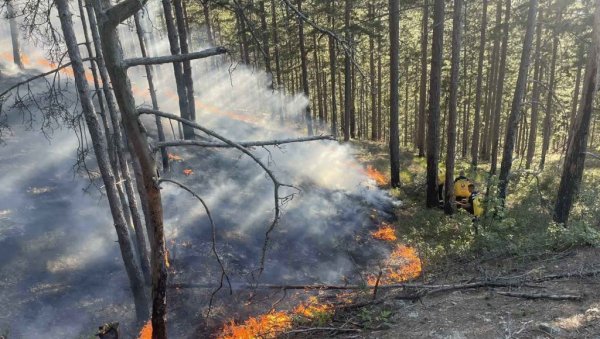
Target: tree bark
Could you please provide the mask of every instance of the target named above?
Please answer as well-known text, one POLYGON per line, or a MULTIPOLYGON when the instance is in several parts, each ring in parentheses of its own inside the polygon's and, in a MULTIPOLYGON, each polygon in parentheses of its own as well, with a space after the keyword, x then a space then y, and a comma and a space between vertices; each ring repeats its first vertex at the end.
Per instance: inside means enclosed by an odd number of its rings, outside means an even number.
POLYGON ((447 138, 446 166, 444 210, 446 214, 454 214, 456 207, 453 187, 454 181, 454 173, 457 132, 456 120, 457 120, 458 91, 460 70, 460 59, 462 32, 462 7, 463 3, 462 0, 454 0, 452 40, 451 51, 451 68, 449 98, 448 123, 447 138))
MULTIPOLYGON (((123 123, 128 139, 131 143, 133 150, 132 155, 139 163, 142 174, 142 182, 148 199, 147 204, 149 211, 149 227, 153 230, 152 241, 152 256, 151 260, 152 272, 152 317, 153 339, 163 339, 167 337, 166 328, 166 290, 168 273, 166 266, 166 252, 161 195, 157 182, 157 170, 154 158, 147 141, 147 135, 140 125, 134 99, 131 90, 131 86, 123 62, 123 56, 119 39, 116 29, 119 22, 112 21, 110 13, 124 2, 103 11, 99 7, 99 3, 94 3, 100 29, 103 52, 109 74, 113 87, 117 102, 122 113, 123 123)), ((125 0, 134 2, 136 12, 144 4, 135 0, 125 0)), ((110 5, 109 0, 104 0, 105 6, 110 5)))
MULTIPOLYGON (((338 135, 337 107, 336 98, 336 44, 335 40, 333 36, 329 36, 328 44, 329 46, 329 62, 330 74, 331 96, 331 133, 336 139, 338 135)), ((328 3, 328 11, 329 21, 331 29, 335 29, 335 7, 334 0, 330 0, 328 3)))
POLYGON ((537 7, 538 5, 537 0, 530 0, 526 27, 526 32, 524 40, 516 86, 514 95, 511 107, 511 111, 507 122, 504 146, 503 155, 499 178, 499 197, 503 202, 506 197, 509 178, 512 165, 515 140, 515 133, 522 115, 522 104, 526 86, 529 67, 532 43, 536 20, 537 7))
POLYGON ((506 71, 506 62, 508 47, 509 28, 511 11, 511 0, 506 0, 505 17, 503 27, 502 40, 502 44, 500 60, 498 71, 498 75, 493 118, 493 127, 491 143, 492 148, 491 157, 491 163, 490 174, 495 174, 497 169, 498 153, 500 133, 500 128, 502 109, 502 105, 504 89, 504 83, 506 71))
MULTIPOLYGON (((183 79, 185 91, 187 99, 188 115, 186 119, 194 121, 196 120, 194 89, 192 70, 190 60, 186 60, 182 62, 183 68, 183 79)), ((182 0, 173 0, 177 25, 177 28, 180 45, 180 50, 181 54, 189 54, 188 38, 188 34, 186 26, 186 20, 182 0)))
POLYGON ((487 16, 488 0, 483 0, 482 20, 481 25, 479 51, 477 73, 475 108, 471 150, 471 163, 475 168, 478 164, 479 146, 480 135, 481 113, 483 69, 483 63, 485 55, 486 36, 487 26, 487 16))
POLYGON ((432 50, 431 69, 429 95, 429 109, 427 135, 427 199, 426 206, 429 208, 437 207, 439 203, 438 198, 438 187, 437 183, 438 171, 438 166, 440 151, 440 140, 439 136, 440 122, 441 71, 442 64, 444 21, 444 0, 434 0, 432 50))
POLYGON ((585 162, 590 122, 593 110, 593 103, 598 87, 598 74, 600 62, 600 0, 596 0, 592 36, 592 43, 588 57, 588 61, 584 77, 584 81, 582 95, 579 107, 579 112, 573 126, 573 136, 569 143, 565 157, 553 218, 555 222, 562 223, 567 223, 573 202, 581 184, 585 162))
POLYGON ((389 129, 390 133, 389 150, 390 154, 391 184, 392 187, 400 187, 400 178, 399 174, 400 170, 399 147, 399 128, 398 124, 399 112, 399 0, 389 0, 389 4, 390 54, 390 122, 389 129))
MULTIPOLYGON (((376 74, 375 55, 375 45, 374 36, 376 33, 374 27, 369 38, 369 58, 370 76, 370 80, 371 116, 371 140, 374 141, 378 139, 377 122, 376 100, 377 100, 376 74)), ((375 23, 374 12, 374 4, 370 2, 369 7, 369 16, 372 22, 375 23)))
POLYGON ((534 80, 532 90, 532 98, 531 113, 529 133, 525 168, 530 169, 535 151, 537 135, 538 120, 540 93, 540 83, 542 80, 543 72, 541 72, 541 56, 540 58, 541 50, 542 26, 543 13, 541 9, 539 12, 539 18, 536 30, 536 45, 534 55, 535 62, 534 71, 534 80))
POLYGON ((20 47, 19 38, 19 31, 16 19, 16 16, 13 5, 13 0, 6 0, 7 17, 9 21, 10 30, 12 46, 13 57, 13 61, 20 69, 24 69, 24 65, 21 59, 20 47))
MULTIPOLYGON (((552 54, 550 68, 546 106, 546 113, 543 124, 543 132, 542 149, 540 161, 540 169, 544 169, 547 152, 548 152, 551 138, 552 124, 553 106, 555 82, 555 78, 558 46, 559 44, 559 35, 556 27, 553 32, 552 54)), ((562 11, 560 7, 558 10, 556 22, 560 22, 562 15, 562 11)))
MULTIPOLYGON (((302 82, 302 86, 304 95, 309 99, 310 98, 309 91, 306 50, 305 46, 304 31, 304 23, 302 18, 298 18, 299 40, 299 45, 301 62, 302 82)), ((305 109, 305 120, 307 127, 307 132, 308 136, 312 136, 313 134, 312 117, 310 104, 308 104, 305 109)), ((298 11, 302 12, 302 0, 298 0, 298 11)))
MULTIPOLYGON (((351 58, 350 50, 346 49, 345 51, 344 66, 344 135, 344 141, 350 141, 351 122, 352 92, 351 58)), ((352 11, 352 0, 345 0, 344 23, 346 29, 345 38, 349 43, 351 34, 349 30, 351 13, 352 11)))
POLYGON ((417 144, 418 150, 418 156, 421 157, 425 156, 425 138, 426 112, 427 70, 428 37, 429 31, 428 25, 429 21, 429 0, 424 0, 423 14, 422 19, 421 46, 421 63, 419 93, 419 111, 417 144))
POLYGON ((80 103, 88 128, 106 192, 118 239, 119 245, 134 297, 137 319, 141 321, 148 318, 148 304, 143 285, 142 275, 135 258, 134 252, 123 211, 121 207, 114 176, 107 156, 106 141, 99 124, 89 91, 88 84, 85 75, 85 69, 79 51, 68 2, 64 0, 56 0, 56 4, 66 45, 71 62, 80 103))

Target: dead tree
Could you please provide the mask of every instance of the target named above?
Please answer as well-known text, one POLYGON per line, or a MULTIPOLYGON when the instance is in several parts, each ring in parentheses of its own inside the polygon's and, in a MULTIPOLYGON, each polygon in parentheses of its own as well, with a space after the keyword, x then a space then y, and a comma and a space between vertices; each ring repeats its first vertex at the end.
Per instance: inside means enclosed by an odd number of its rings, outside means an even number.
POLYGON ((137 264, 123 212, 120 205, 114 176, 107 156, 106 139, 100 127, 90 95, 87 81, 85 77, 85 69, 79 52, 68 3, 66 0, 57 0, 56 2, 65 42, 67 46, 69 57, 71 61, 78 93, 82 109, 92 141, 94 150, 105 187, 121 251, 122 256, 129 279, 134 298, 138 320, 148 319, 148 304, 143 285, 142 274, 137 264))

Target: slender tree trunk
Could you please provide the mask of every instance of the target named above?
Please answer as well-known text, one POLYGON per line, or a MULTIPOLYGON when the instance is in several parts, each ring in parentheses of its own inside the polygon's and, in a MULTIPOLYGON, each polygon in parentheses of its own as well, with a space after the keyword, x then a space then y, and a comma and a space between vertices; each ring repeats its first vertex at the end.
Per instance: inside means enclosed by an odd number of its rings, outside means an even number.
MULTIPOLYGON (((145 37, 145 33, 140 21, 140 12, 135 14, 134 19, 141 53, 143 57, 149 57, 146 48, 147 42, 145 37)), ((159 106, 153 79, 153 67, 149 65, 145 65, 145 70, 149 88, 149 92, 151 99, 153 109, 158 110, 159 106)), ((169 171, 169 166, 168 154, 165 147, 160 147, 163 171, 169 171)), ((165 141, 165 136, 160 117, 156 116, 155 119, 159 142, 165 141)))
POLYGON ((404 134, 403 141, 403 145, 406 149, 408 146, 408 129, 409 123, 408 119, 409 115, 409 83, 408 78, 410 64, 409 60, 405 60, 405 78, 404 85, 405 89, 404 106, 404 124, 403 128, 404 134))
POLYGON ((582 96, 579 107, 579 112, 573 126, 573 135, 568 146, 564 162, 553 218, 555 222, 562 223, 567 223, 573 202, 581 184, 585 162, 590 122, 593 110, 593 103, 598 87, 598 74, 600 63, 600 0, 596 0, 592 36, 592 45, 591 45, 584 77, 582 96))
MULTIPOLYGON (((543 124, 543 134, 542 149, 540 163, 540 169, 543 169, 545 165, 546 156, 549 149, 550 142, 552 137, 552 117, 554 109, 553 106, 555 82, 555 78, 558 46, 559 44, 559 36, 556 27, 553 32, 552 54, 551 58, 550 71, 547 96, 546 100, 546 113, 543 124)), ((562 17, 562 11, 559 7, 557 15, 557 22, 560 22, 562 17)))
POLYGON ((55 1, 59 15, 64 38, 72 65, 76 85, 82 109, 88 128, 106 192, 117 235, 119 245, 134 297, 137 319, 144 320, 148 318, 148 302, 144 290, 141 271, 137 265, 133 248, 123 212, 119 200, 116 184, 107 155, 106 140, 99 124, 89 91, 88 85, 85 75, 85 69, 79 51, 68 2, 64 0, 55 1))
MULTIPOLYGON (((275 0, 271 0, 271 21, 274 46, 275 66, 277 84, 276 88, 280 88, 283 89, 281 75, 280 59, 279 46, 279 39, 277 21, 275 0)), ((281 118, 283 121, 283 114, 281 114, 281 118)))
POLYGON ((206 30, 208 44, 211 46, 215 45, 210 17, 210 4, 209 0, 203 0, 202 3, 204 22, 206 30))
POLYGON ((259 3, 260 18, 262 34, 261 33, 262 41, 262 49, 264 53, 263 55, 265 64, 265 70, 271 77, 271 88, 273 88, 272 84, 273 78, 272 70, 271 65, 271 60, 269 39, 270 31, 269 33, 266 17, 267 19, 267 13, 266 13, 264 0, 260 0, 259 3))
POLYGON ((566 144, 567 146, 570 142, 571 137, 572 139, 572 134, 574 130, 573 128, 577 112, 577 107, 579 96, 581 82, 582 68, 583 70, 582 64, 578 62, 574 93, 573 94, 573 98, 571 111, 571 115, 569 121, 569 125, 568 136, 566 144))
POLYGON ((531 50, 536 19, 537 9, 538 4, 536 0, 530 0, 527 22, 527 27, 523 45, 519 70, 515 91, 511 107, 511 111, 507 122, 506 131, 503 154, 499 178, 499 197, 503 202, 506 197, 508 183, 513 159, 513 153, 515 141, 515 132, 522 114, 522 104, 526 86, 530 60, 531 50))
MULTIPOLYGON (((179 107, 181 116, 186 119, 191 120, 189 99, 184 76, 183 65, 179 63, 173 63, 173 67, 177 90, 179 107)), ((169 41, 171 54, 176 55, 180 54, 180 47, 178 33, 175 25, 172 6, 170 0, 162 0, 163 7, 168 39, 169 41)), ((194 139, 194 132, 191 127, 184 125, 183 128, 184 139, 194 139)))
POLYGON ((9 23, 11 36, 13 57, 13 62, 21 69, 25 69, 21 59, 19 37, 19 31, 18 26, 16 20, 16 16, 13 5, 13 0, 6 0, 6 4, 7 18, 9 19, 9 23))
POLYGON ((429 0, 424 0, 423 14, 422 19, 421 46, 421 63, 419 93, 419 108, 418 131, 417 142, 418 146, 418 156, 421 157, 425 156, 425 137, 426 115, 427 68, 428 37, 429 31, 428 25, 429 21, 429 0))
POLYGON ((429 94, 429 109, 427 135, 427 201, 426 206, 429 208, 437 207, 439 203, 438 198, 438 187, 437 183, 440 148, 440 140, 439 136, 440 122, 441 71, 442 64, 444 21, 444 0, 434 0, 432 48, 431 70, 429 94))
POLYGON ((454 214, 456 206, 453 187, 454 179, 454 173, 457 129, 456 122, 457 118, 458 92, 460 69, 460 57, 462 33, 462 4, 463 0, 454 0, 453 19, 452 42, 451 49, 452 53, 451 58, 451 68, 449 98, 448 125, 447 138, 446 167, 444 210, 446 214, 454 214))
POLYGON ((471 149, 471 163, 475 168, 478 164, 479 147, 481 116, 482 88, 483 68, 483 63, 485 55, 486 36, 487 26, 487 16, 488 0, 483 0, 482 20, 481 24, 480 37, 479 51, 477 71, 476 93, 475 104, 475 111, 471 149))
MULTIPOLYGON (((173 0, 177 25, 177 29, 179 38, 181 54, 189 54, 188 37, 188 32, 186 26, 186 18, 185 18, 182 0, 173 0)), ((187 60, 183 62, 183 78, 187 99, 189 120, 196 121, 194 90, 193 78, 191 65, 191 61, 187 60)))
POLYGON ((509 29, 511 9, 511 0, 506 0, 505 17, 502 36, 502 45, 499 68, 498 71, 498 79, 496 91, 494 112, 493 117, 492 148, 490 173, 495 174, 497 169, 498 153, 500 130, 502 107, 502 102, 504 90, 504 81, 506 70, 506 63, 508 44, 509 29))
MULTIPOLYGON (((309 91, 306 50, 305 47, 304 33, 304 29, 303 20, 299 18, 298 20, 299 34, 299 44, 301 63, 302 79, 302 83, 303 91, 306 97, 310 99, 309 91)), ((305 120, 307 127, 307 134, 312 137, 313 134, 313 128, 312 123, 311 108, 308 104, 305 110, 305 120)), ((298 0, 298 11, 302 12, 302 0, 298 0)))
MULTIPOLYGON (((344 141, 350 141, 351 123, 352 92, 351 58, 351 55, 349 50, 345 50, 344 73, 344 121, 344 141)), ((350 20, 352 9, 352 0, 345 0, 344 23, 346 30, 345 35, 346 41, 350 42, 350 32, 348 28, 350 24, 350 20)))
POLYGON ((318 46, 317 35, 315 32, 313 35, 313 57, 315 65, 315 79, 317 90, 316 98, 318 107, 318 125, 316 129, 322 129, 324 125, 324 111, 322 87, 321 78, 321 74, 322 70, 320 66, 320 61, 318 53, 318 46))
POLYGON ((381 38, 378 38, 378 48, 377 83, 378 88, 377 91, 377 139, 382 140, 383 131, 382 133, 383 125, 382 118, 382 97, 383 93, 382 89, 383 85, 382 78, 382 60, 383 55, 382 50, 382 45, 381 38))
POLYGON ((534 55, 535 62, 534 71, 534 80, 532 90, 532 96, 531 115, 529 133, 525 168, 529 170, 535 153, 537 134, 540 91, 540 83, 542 80, 543 72, 541 72, 541 56, 540 58, 541 50, 542 26, 543 13, 541 9, 539 12, 539 18, 536 30, 536 45, 534 55))
POLYGON ((390 123, 389 127, 390 133, 389 150, 390 154, 391 184, 392 187, 399 187, 400 183, 400 179, 399 174, 400 170, 399 147, 399 128, 398 124, 399 106, 399 0, 389 0, 389 17, 390 39, 390 123))
MULTIPOLYGON (((329 63, 330 73, 331 95, 331 133, 336 139, 338 135, 337 109, 336 96, 336 46, 335 39, 331 36, 329 36, 329 63)), ((331 29, 335 29, 335 7, 334 0, 330 0, 328 3, 329 8, 329 21, 331 29)))
MULTIPOLYGON (((376 100, 377 100, 376 74, 375 55, 375 41, 374 37, 375 33, 374 28, 369 37, 369 50, 370 82, 371 113, 371 140, 375 141, 378 139, 377 122, 376 100)), ((369 7, 369 16, 372 22, 376 21, 375 20, 374 15, 374 4, 370 2, 369 7)))

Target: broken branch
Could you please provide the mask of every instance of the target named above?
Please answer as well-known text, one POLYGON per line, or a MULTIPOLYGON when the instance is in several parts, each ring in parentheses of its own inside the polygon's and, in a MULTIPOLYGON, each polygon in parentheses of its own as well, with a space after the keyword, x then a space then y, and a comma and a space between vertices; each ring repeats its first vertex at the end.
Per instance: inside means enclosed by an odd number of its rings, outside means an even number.
MULTIPOLYGON (((275 146, 284 144, 320 140, 336 140, 332 135, 324 135, 322 136, 305 137, 289 139, 272 140, 260 141, 238 142, 239 145, 246 147, 275 146)), ((162 147, 189 146, 209 147, 216 148, 231 148, 235 146, 225 143, 205 142, 198 140, 175 140, 171 141, 158 142, 154 144, 155 151, 162 147)))
POLYGON ((222 54, 227 53, 227 49, 223 47, 214 47, 197 52, 182 54, 164 56, 156 57, 148 57, 125 59, 122 63, 123 67, 126 68, 143 65, 155 65, 159 64, 180 62, 192 60, 205 58, 222 54))

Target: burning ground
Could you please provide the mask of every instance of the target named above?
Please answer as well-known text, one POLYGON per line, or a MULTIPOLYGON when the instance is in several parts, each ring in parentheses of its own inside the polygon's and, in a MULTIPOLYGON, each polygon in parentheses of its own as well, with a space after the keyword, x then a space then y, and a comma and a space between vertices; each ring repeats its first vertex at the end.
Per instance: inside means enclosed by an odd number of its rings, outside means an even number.
MULTIPOLYGON (((283 182, 295 185, 284 192, 282 217, 267 243, 263 270, 259 275, 266 231, 273 217, 273 186, 256 164, 232 150, 171 148, 172 170, 162 175, 182 182, 205 199, 216 224, 215 247, 231 283, 231 294, 227 283, 216 293, 222 273, 213 253, 212 231, 204 210, 196 199, 184 191, 167 183, 162 183, 171 274, 169 295, 171 332, 174 337, 202 337, 222 332, 223 325, 247 321, 268 322, 280 312, 297 316, 324 313, 321 299, 311 299, 316 293, 253 289, 254 284, 369 284, 378 273, 409 263, 388 260, 395 246, 372 237, 382 223, 394 221, 394 200, 376 186, 384 180, 382 174, 364 167, 353 158, 353 148, 330 141, 320 141, 307 144, 295 144, 268 149, 258 148, 253 150, 283 182), (212 304, 210 317, 206 318, 211 297, 212 304)), ((141 329, 134 325, 129 293, 110 218, 92 158, 88 157, 85 166, 90 172, 73 170, 77 147, 85 144, 85 135, 78 140, 72 131, 55 124, 46 125, 50 139, 37 131, 41 117, 33 111, 33 131, 23 126, 20 113, 15 110, 6 112, 13 133, 3 135, 5 143, 0 150, 2 158, 0 233, 2 287, 0 301, 7 306, 0 319, 0 333, 8 332, 11 338, 33 338, 43 336, 71 338, 91 334, 99 324, 119 320, 123 335, 132 336, 141 329)), ((199 90, 197 105, 203 124, 237 140, 253 140, 287 138, 297 135, 293 128, 279 126, 271 117, 284 109, 292 126, 305 101, 300 98, 276 98, 264 85, 264 79, 241 66, 232 76, 226 69, 203 74, 211 85, 199 90)), ((13 77, 4 77, 0 90, 27 76, 16 72, 13 77)), ((45 86, 35 85, 33 91, 42 91, 45 86)), ((174 104, 165 100, 165 111, 174 104)))

